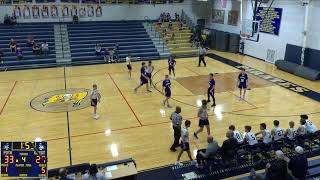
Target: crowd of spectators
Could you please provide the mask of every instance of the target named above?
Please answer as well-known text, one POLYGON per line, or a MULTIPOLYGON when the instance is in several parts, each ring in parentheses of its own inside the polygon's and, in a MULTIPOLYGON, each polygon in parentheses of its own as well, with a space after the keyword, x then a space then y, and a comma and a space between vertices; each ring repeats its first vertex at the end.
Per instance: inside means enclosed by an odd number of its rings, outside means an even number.
POLYGON ((10 16, 7 14, 4 16, 4 24, 11 25, 16 25, 17 24, 17 20, 15 16, 14 15, 10 16))
MULTIPOLYGON (((42 42, 36 42, 33 37, 32 35, 28 35, 26 41, 26 47, 28 47, 32 49, 32 53, 37 56, 42 55, 47 56, 49 53, 49 45, 46 41, 42 42)), ((20 48, 24 45, 18 46, 18 45, 15 39, 11 38, 10 42, 9 43, 9 47, 12 53, 15 53, 17 60, 23 60, 24 56, 24 54, 22 48, 20 48)), ((4 57, 4 53, 1 49, 0 52, 0 59, 2 62, 3 55, 4 57)))
POLYGON ((119 44, 117 43, 116 42, 113 48, 107 48, 103 47, 103 45, 99 43, 96 43, 95 48, 95 55, 97 56, 101 56, 103 57, 105 62, 110 62, 108 63, 115 62, 119 62, 119 44))

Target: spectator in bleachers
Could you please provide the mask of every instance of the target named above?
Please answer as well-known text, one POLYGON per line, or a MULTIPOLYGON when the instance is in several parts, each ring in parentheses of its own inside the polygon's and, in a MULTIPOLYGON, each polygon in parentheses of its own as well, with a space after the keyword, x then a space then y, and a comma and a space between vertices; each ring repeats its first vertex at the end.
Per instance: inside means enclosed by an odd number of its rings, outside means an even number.
POLYGON ((47 42, 45 40, 45 42, 41 44, 41 51, 46 57, 48 55, 49 51, 49 46, 47 42))
POLYGON ((12 38, 11 39, 9 44, 11 51, 12 52, 16 52, 17 48, 17 44, 15 40, 12 38))
POLYGON ((4 19, 4 24, 10 25, 10 18, 8 14, 5 14, 4 19))
POLYGON ((226 136, 228 139, 223 142, 221 149, 222 156, 223 160, 224 160, 228 163, 232 160, 234 159, 237 149, 237 148, 239 145, 237 139, 234 138, 234 132, 232 130, 228 130, 230 131, 227 131, 226 136))
POLYGON ((171 17, 170 13, 167 13, 166 16, 166 20, 167 22, 171 21, 171 17))
POLYGON ((283 159, 287 158, 285 157, 283 152, 279 150, 277 151, 276 152, 276 160, 271 163, 266 164, 265 173, 260 174, 256 174, 256 173, 253 169, 251 172, 250 179, 261 180, 287 180, 288 178, 287 166, 287 162, 283 159))
POLYGON ((219 149, 218 143, 217 142, 212 136, 208 136, 207 138, 207 142, 208 144, 206 149, 201 149, 197 151, 196 160, 197 158, 197 165, 199 168, 203 168, 204 160, 215 154, 219 149))
POLYGON ((181 20, 179 23, 179 31, 182 31, 183 29, 183 22, 181 20))
POLYGON ((180 21, 179 14, 177 13, 175 13, 175 21, 180 21))
POLYGON ((32 48, 33 54, 36 55, 40 55, 41 54, 41 50, 39 45, 35 43, 32 48))
POLYGON ((17 23, 16 17, 14 15, 10 17, 10 24, 12 25, 16 25, 17 23))
POLYGON ((91 164, 89 170, 90 171, 82 176, 82 180, 106 180, 106 178, 104 174, 100 172, 98 172, 98 169, 96 164, 91 164))
POLYGON ((259 132, 255 134, 255 136, 262 135, 262 137, 261 141, 265 144, 270 144, 272 141, 272 136, 270 131, 266 129, 266 125, 265 123, 261 123, 260 126, 260 130, 259 132))
POLYGON ((60 170, 59 168, 59 180, 74 180, 72 178, 68 178, 67 173, 68 173, 66 169, 65 168, 61 168, 60 170))
POLYGON ((168 29, 170 29, 170 32, 172 30, 173 26, 173 22, 170 20, 168 24, 168 29))
POLYGON ((33 47, 35 43, 34 39, 32 35, 28 35, 27 38, 26 43, 29 47, 33 47))
POLYGON ((289 124, 289 128, 286 130, 285 135, 288 139, 292 141, 293 140, 295 139, 297 133, 297 129, 294 128, 295 124, 293 121, 290 121, 289 124))
POLYGON ((73 18, 73 24, 78 24, 79 22, 79 17, 77 15, 73 15, 72 20, 73 18))
POLYGON ((256 145, 258 142, 256 137, 254 133, 252 132, 251 131, 252 127, 251 129, 251 126, 245 126, 244 129, 245 127, 245 131, 244 142, 248 143, 250 145, 256 145))
POLYGON ((273 139, 274 140, 276 141, 281 139, 284 138, 284 131, 283 129, 279 127, 280 122, 278 120, 274 120, 273 122, 274 126, 274 130, 273 128, 271 132, 273 139))
POLYGON ((230 129, 233 133, 233 137, 237 140, 238 144, 242 144, 244 140, 243 141, 243 137, 241 133, 237 130, 235 130, 235 126, 234 125, 230 125, 229 127, 229 131, 230 129))
POLYGON ((317 130, 316 126, 312 123, 313 122, 309 120, 307 115, 300 115, 300 124, 305 127, 307 133, 313 133, 317 131, 317 130))
POLYGON ((22 60, 23 58, 23 53, 21 48, 17 48, 16 52, 17 60, 22 60))
POLYGON ((299 180, 303 180, 305 179, 308 172, 308 162, 307 158, 303 153, 304 151, 302 147, 298 146, 295 148, 296 154, 297 155, 290 159, 288 158, 284 159, 287 160, 288 166, 289 171, 292 176, 296 179, 299 180))
POLYGON ((95 49, 95 55, 97 56, 101 56, 101 48, 102 50, 101 44, 97 43, 96 42, 95 49))

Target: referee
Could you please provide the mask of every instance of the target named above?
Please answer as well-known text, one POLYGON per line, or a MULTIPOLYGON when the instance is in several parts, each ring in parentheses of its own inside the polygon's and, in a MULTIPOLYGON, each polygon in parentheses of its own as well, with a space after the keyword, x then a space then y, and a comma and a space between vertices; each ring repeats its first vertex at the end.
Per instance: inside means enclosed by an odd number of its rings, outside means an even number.
POLYGON ((179 145, 179 141, 181 136, 181 132, 182 116, 180 115, 181 111, 181 107, 177 106, 175 112, 172 113, 170 118, 172 122, 172 126, 174 131, 174 142, 171 147, 170 149, 173 153, 174 152, 176 151, 176 147, 180 146, 179 145))
POLYGON ((205 56, 206 52, 206 50, 202 44, 199 46, 199 60, 198 67, 202 66, 201 65, 201 62, 203 62, 203 63, 206 68, 205 56))

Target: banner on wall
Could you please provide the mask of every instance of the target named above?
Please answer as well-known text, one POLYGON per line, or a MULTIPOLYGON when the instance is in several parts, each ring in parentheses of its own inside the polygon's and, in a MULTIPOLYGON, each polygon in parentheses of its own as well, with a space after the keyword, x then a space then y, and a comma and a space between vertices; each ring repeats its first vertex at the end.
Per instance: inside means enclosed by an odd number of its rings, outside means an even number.
POLYGON ((55 18, 58 17, 58 9, 56 5, 52 5, 50 9, 51 9, 51 17, 55 18))
POLYGON ((239 15, 239 11, 228 11, 228 25, 235 26, 239 25, 238 24, 239 15))
POLYGON ((13 13, 16 18, 20 18, 22 14, 21 12, 21 8, 18 6, 14 6, 14 8, 13 13))
POLYGON ((25 17, 27 19, 31 17, 30 7, 26 5, 24 5, 23 12, 24 19, 25 17))
POLYGON ((94 15, 95 10, 93 6, 92 5, 88 5, 87 9, 88 11, 88 17, 93 17, 94 15))
POLYGON ((280 29, 281 20, 282 16, 282 8, 274 8, 262 7, 258 7, 257 11, 256 20, 259 21, 260 21, 260 32, 268 33, 276 35, 279 35, 280 29))
POLYGON ((102 15, 102 8, 99 4, 96 8, 96 17, 101 17, 102 15))
POLYGON ((49 13, 48 6, 47 5, 43 5, 41 9, 41 14, 43 18, 48 18, 49 17, 49 13))
POLYGON ((72 5, 71 12, 71 16, 76 16, 74 15, 78 16, 78 7, 76 5, 72 5))
POLYGON ((84 6, 80 6, 79 11, 79 16, 82 17, 86 17, 86 7, 84 6))
POLYGON ((224 24, 225 10, 220 10, 214 9, 213 12, 212 19, 212 23, 215 23, 224 24))
POLYGON ((40 10, 38 5, 33 5, 32 8, 32 12, 33 18, 39 18, 40 16, 40 10))
POLYGON ((62 16, 64 17, 68 17, 69 15, 69 7, 67 5, 63 5, 62 8, 62 16))

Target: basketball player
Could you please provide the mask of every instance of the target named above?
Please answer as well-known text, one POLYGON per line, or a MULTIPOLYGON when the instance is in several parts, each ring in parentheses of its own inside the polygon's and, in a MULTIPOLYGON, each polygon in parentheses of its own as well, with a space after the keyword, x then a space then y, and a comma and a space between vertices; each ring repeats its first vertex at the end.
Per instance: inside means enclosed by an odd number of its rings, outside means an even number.
POLYGON ((271 133, 273 137, 273 141, 274 140, 276 141, 281 139, 284 138, 284 131, 283 129, 279 127, 280 122, 278 120, 274 120, 273 122, 274 126, 274 129, 272 129, 271 133))
POLYGON ((241 70, 241 73, 239 74, 237 84, 240 91, 240 100, 243 99, 245 99, 246 90, 248 86, 248 77, 246 73, 245 74, 245 70, 243 67, 241 70), (242 89, 243 91, 243 97, 242 94, 242 89))
POLYGON ((295 124, 293 121, 290 121, 289 124, 289 128, 286 130, 285 135, 288 139, 292 141, 293 140, 295 139, 297 133, 297 129, 294 128, 295 124))
POLYGON ((270 131, 266 129, 266 125, 265 123, 261 123, 260 126, 260 130, 259 132, 255 134, 255 136, 262 135, 262 141, 264 144, 268 144, 272 142, 272 136, 270 131))
POLYGON ((129 78, 127 79, 131 79, 132 66, 131 63, 131 56, 129 53, 127 57, 126 56, 126 61, 128 72, 129 78))
POLYGON ((99 115, 97 113, 97 107, 98 103, 100 103, 101 96, 98 90, 97 89, 97 85, 95 84, 93 84, 93 89, 90 96, 91 104, 91 105, 94 109, 93 118, 97 120, 99 117, 99 115))
POLYGON ((180 161, 181 155, 182 155, 184 151, 186 151, 191 162, 193 160, 191 155, 189 143, 189 134, 188 130, 191 124, 192 123, 188 120, 186 120, 185 123, 185 128, 184 126, 181 130, 181 140, 182 138, 181 145, 181 149, 178 155, 177 161, 176 161, 175 165, 181 166, 183 165, 180 161))
POLYGON ((317 131, 317 127, 312 123, 313 122, 309 120, 307 115, 300 115, 301 121, 300 119, 300 124, 304 126, 306 130, 307 133, 313 133, 317 131))
POLYGON ((209 81, 208 83, 209 85, 207 94, 208 98, 207 102, 210 102, 210 97, 212 97, 213 103, 211 107, 212 107, 216 106, 214 94, 215 86, 215 81, 213 77, 213 73, 210 73, 209 76, 209 81))
POLYGON ((152 92, 149 88, 148 81, 148 77, 147 77, 145 69, 146 69, 146 65, 145 62, 142 62, 142 66, 140 70, 140 75, 141 73, 140 78, 140 83, 134 90, 135 94, 137 91, 137 90, 145 84, 146 84, 146 88, 148 92, 152 92))
POLYGON ((163 105, 165 106, 167 103, 167 107, 170 108, 171 108, 170 103, 169 105, 169 100, 171 97, 171 83, 168 75, 165 75, 165 80, 163 80, 162 89, 162 93, 164 89, 165 91, 164 96, 165 94, 165 100, 163 100, 163 105))
POLYGON ((246 142, 250 145, 254 145, 258 143, 257 139, 254 133, 252 132, 251 131, 251 126, 245 126, 245 133, 246 133, 244 137, 244 141, 246 142))
POLYGON ((196 139, 198 139, 198 138, 197 134, 203 131, 203 129, 204 125, 206 127, 208 136, 210 135, 210 129, 208 117, 207 106, 207 102, 206 100, 202 100, 202 105, 199 109, 198 113, 199 121, 199 128, 200 126, 199 130, 198 130, 193 134, 196 139))
POLYGON ((202 61, 205 67, 206 67, 205 57, 206 53, 206 50, 203 45, 200 44, 199 47, 199 56, 198 67, 202 66, 201 65, 201 63, 202 61))
POLYGON ((168 59, 168 65, 169 67, 168 68, 169 72, 169 76, 171 76, 171 71, 173 74, 174 78, 172 79, 176 79, 175 74, 175 68, 174 68, 176 64, 176 61, 174 60, 172 55, 170 55, 168 59))
POLYGON ((230 125, 229 128, 229 130, 233 131, 234 138, 237 140, 238 144, 242 144, 244 140, 243 141, 243 136, 241 134, 238 130, 235 130, 235 126, 234 125, 230 125))
POLYGON ((154 66, 152 65, 152 61, 148 61, 148 66, 146 68, 146 72, 150 85, 151 88, 152 86, 152 73, 154 69, 154 66))

